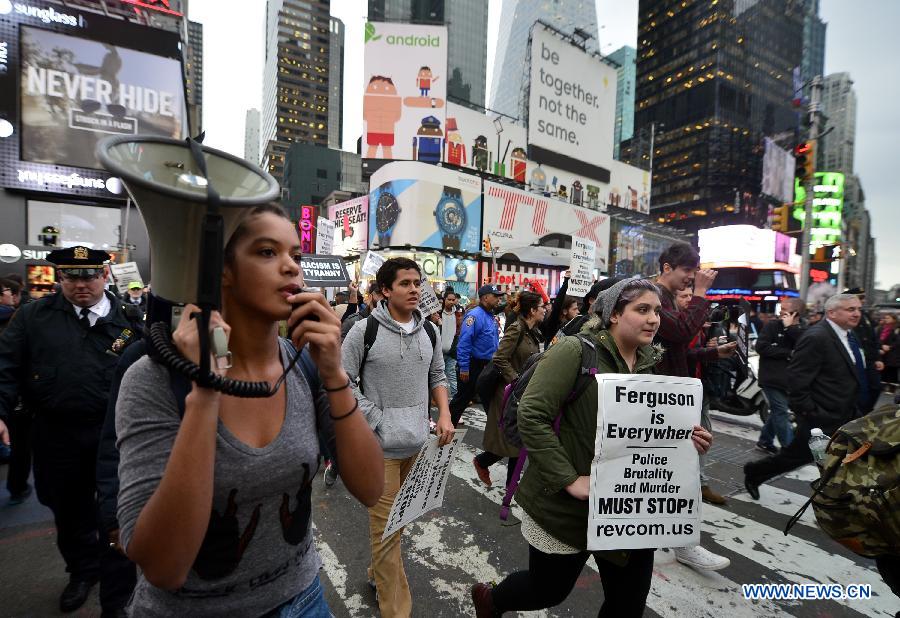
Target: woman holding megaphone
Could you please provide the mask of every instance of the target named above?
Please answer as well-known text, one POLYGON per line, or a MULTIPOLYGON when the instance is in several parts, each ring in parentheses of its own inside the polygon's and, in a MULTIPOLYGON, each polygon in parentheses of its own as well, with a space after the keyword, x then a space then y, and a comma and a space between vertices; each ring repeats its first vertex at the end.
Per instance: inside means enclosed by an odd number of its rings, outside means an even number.
MULTIPOLYGON (((224 328, 233 357, 231 368, 213 370, 232 379, 281 385, 270 398, 238 398, 195 384, 181 403, 173 392, 169 369, 147 356, 130 367, 122 382, 115 415, 120 451, 118 516, 123 550, 142 570, 129 608, 132 615, 330 616, 317 573, 321 564, 311 533, 311 485, 319 465, 318 432, 335 441, 344 484, 359 501, 372 507, 383 492, 383 456, 377 440, 358 408, 341 363, 340 322, 322 295, 303 291, 298 231, 279 206, 265 205, 250 209, 226 245, 222 285, 222 313, 213 312, 209 326, 224 328), (292 369, 283 382, 278 381, 298 350, 306 346, 317 368, 292 369), (279 322, 287 320, 291 341, 278 337, 279 322)), ((198 320, 183 318, 172 336, 177 350, 188 360, 199 364, 198 320)), ((188 304, 183 316, 192 316, 199 308, 188 304)))

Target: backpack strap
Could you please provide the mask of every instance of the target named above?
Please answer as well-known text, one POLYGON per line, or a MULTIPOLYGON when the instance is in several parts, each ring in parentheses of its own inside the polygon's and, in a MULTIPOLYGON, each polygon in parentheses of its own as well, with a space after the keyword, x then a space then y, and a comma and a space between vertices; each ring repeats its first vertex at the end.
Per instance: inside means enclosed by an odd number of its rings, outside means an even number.
POLYGON ((437 334, 436 329, 433 323, 429 320, 425 318, 423 326, 431 342, 432 352, 436 346, 437 342, 437 334))
POLYGON ((362 391, 362 382, 365 364, 370 350, 374 344, 377 337, 377 333, 379 328, 379 321, 370 315, 366 319, 366 326, 364 336, 364 349, 360 364, 358 376, 358 382, 360 390, 362 391))

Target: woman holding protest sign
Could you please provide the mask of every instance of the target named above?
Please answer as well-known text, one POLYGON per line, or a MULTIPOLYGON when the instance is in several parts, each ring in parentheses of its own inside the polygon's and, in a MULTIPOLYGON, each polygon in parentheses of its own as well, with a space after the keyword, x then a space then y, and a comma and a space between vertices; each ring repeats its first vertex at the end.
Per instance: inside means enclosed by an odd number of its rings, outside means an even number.
MULTIPOLYGON (((598 389, 595 381, 571 402, 567 403, 582 366, 582 345, 578 338, 568 336, 550 348, 538 366, 519 405, 519 430, 531 460, 515 497, 522 509, 522 532, 529 545, 529 569, 511 574, 495 587, 480 583, 472 587, 472 596, 478 618, 498 616, 507 611, 528 611, 552 607, 566 600, 588 558, 593 554, 604 588, 604 602, 597 616, 626 618, 642 616, 650 587, 654 549, 590 552, 586 548, 591 463, 595 455, 598 402, 598 389), (558 435, 552 426, 562 411, 558 435)), ((580 333, 596 349, 597 373, 651 373, 662 352, 651 345, 659 326, 660 301, 657 289, 649 280, 624 279, 601 293, 591 309, 595 315, 580 333)), ((692 437, 695 448, 702 453, 708 450, 713 436, 696 424, 692 437)))
MULTIPOLYGON (((212 312, 211 325, 225 328, 233 360, 228 369, 213 367, 228 378, 276 384, 275 393, 265 398, 238 398, 196 384, 179 392, 166 366, 145 355, 125 373, 117 401, 116 422, 120 450, 118 512, 122 548, 142 571, 129 606, 129 615, 262 616, 330 616, 318 574, 321 564, 312 536, 312 482, 320 463, 317 433, 322 432, 340 459, 343 484, 362 503, 374 505, 383 490, 382 452, 353 395, 341 361, 340 321, 322 295, 304 290, 297 231, 280 206, 268 205, 251 208, 226 245, 222 284, 222 312, 212 312), (306 348, 297 367, 281 380, 296 350, 306 348), (280 322, 287 319, 291 341, 278 337, 280 322)), ((197 307, 188 304, 172 338, 183 357, 199 363, 197 307)))
POLYGON ((505 457, 509 458, 507 469, 507 486, 515 466, 519 449, 506 441, 499 426, 499 421, 506 385, 517 379, 524 364, 532 354, 540 351, 543 337, 539 327, 545 316, 546 310, 542 297, 535 293, 525 291, 518 295, 518 317, 508 325, 493 359, 494 367, 501 372, 501 378, 490 402, 488 408, 483 440, 484 451, 472 460, 476 473, 481 481, 490 487, 491 481, 488 468, 505 457))

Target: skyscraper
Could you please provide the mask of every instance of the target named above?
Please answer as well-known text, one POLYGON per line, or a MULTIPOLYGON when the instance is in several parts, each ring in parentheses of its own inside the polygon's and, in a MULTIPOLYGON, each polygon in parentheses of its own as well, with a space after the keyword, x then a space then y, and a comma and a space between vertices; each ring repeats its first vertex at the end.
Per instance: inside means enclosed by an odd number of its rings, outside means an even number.
POLYGON ((447 79, 448 95, 462 101, 467 101, 481 107, 485 105, 487 40, 488 0, 395 0, 368 0, 368 21, 394 21, 425 24, 446 24, 448 28, 448 75, 441 78, 447 79))
POLYGON ((824 171, 838 171, 850 175, 854 170, 854 160, 857 100, 850 74, 844 72, 831 74, 825 77, 822 95, 822 112, 827 118, 827 128, 832 130, 820 141, 817 162, 824 171))
POLYGON ((292 143, 309 143, 327 147, 329 136, 329 52, 331 41, 329 0, 268 0, 265 39, 266 48, 263 81, 263 107, 261 111, 261 142, 263 146, 263 162, 268 172, 281 182, 284 164, 284 155, 292 143))
POLYGON ((328 129, 328 147, 334 149, 342 148, 343 84, 344 54, 345 26, 343 22, 339 19, 331 17, 330 22, 329 78, 328 129))
POLYGON ((652 156, 652 215, 661 222, 674 223, 693 232, 702 227, 739 223, 763 224, 769 205, 760 197, 763 138, 797 128, 797 111, 792 107, 793 71, 802 61, 804 16, 801 4, 779 0, 722 0, 702 3, 677 0, 640 0, 639 15, 635 136, 621 151, 622 160, 646 165, 652 156), (644 145, 652 132, 655 143, 652 154, 644 145))
POLYGON ((573 34, 576 28, 587 35, 586 48, 589 52, 599 50, 595 0, 570 0, 549 2, 545 0, 506 0, 503 4, 496 50, 489 108, 516 118, 524 118, 523 107, 528 102, 523 100, 524 87, 529 81, 527 58, 529 35, 533 24, 540 19, 566 34, 573 34))
POLYGON ((250 109, 246 111, 245 120, 245 134, 244 159, 256 165, 260 164, 260 112, 256 109, 250 109))
MULTIPOLYGON (((826 31, 827 26, 819 17, 819 0, 804 0, 805 4, 803 35, 803 53, 800 74, 802 84, 808 84, 812 78, 818 75, 824 75, 824 66, 826 31)), ((808 97, 810 87, 806 87, 805 92, 808 97)))
POLYGON ((624 46, 607 56, 619 65, 617 72, 617 83, 614 136, 614 158, 619 159, 621 142, 632 137, 634 130, 634 112, 636 77, 636 49, 629 46, 624 46))

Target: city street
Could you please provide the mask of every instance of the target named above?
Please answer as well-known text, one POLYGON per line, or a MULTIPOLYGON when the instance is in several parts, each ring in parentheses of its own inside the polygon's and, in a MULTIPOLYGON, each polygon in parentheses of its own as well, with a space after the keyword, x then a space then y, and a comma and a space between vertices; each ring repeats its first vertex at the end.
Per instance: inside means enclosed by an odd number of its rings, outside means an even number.
MULTIPOLYGON (((760 503, 753 502, 742 487, 742 463, 762 455, 753 448, 759 431, 747 423, 754 420, 714 414, 716 441, 710 455, 712 486, 730 498, 727 507, 704 506, 703 546, 731 559, 731 566, 716 573, 699 573, 674 561, 671 551, 657 551, 652 588, 645 616, 689 618, 807 617, 892 617, 900 608, 900 600, 891 593, 871 563, 842 548, 818 530, 811 508, 787 538, 782 533, 785 522, 809 496, 809 482, 817 476, 813 466, 802 468, 762 487, 760 503), (741 595, 741 583, 804 583, 871 584, 872 599, 839 601, 748 601, 741 595)), ((469 430, 447 486, 444 508, 408 526, 404 536, 404 560, 414 600, 414 616, 475 616, 469 601, 469 587, 476 581, 500 580, 505 574, 526 566, 527 550, 518 525, 504 525, 497 516, 505 470, 501 464, 492 468, 493 487, 487 488, 476 480, 470 461, 480 448, 485 416, 480 408, 470 408, 463 417, 469 430)), ((0 589, 0 615, 7 617, 55 616, 58 596, 67 579, 55 547, 52 518, 32 496, 26 504, 12 507, 0 500, 0 570, 4 575, 0 589)), ((328 602, 336 616, 368 617, 377 615, 374 592, 367 586, 368 524, 365 509, 349 497, 339 481, 330 491, 317 479, 313 497, 313 510, 328 602)), ((600 580, 590 560, 572 594, 562 605, 549 611, 522 613, 528 616, 591 616, 599 607, 600 580)), ((95 592, 88 603, 72 616, 100 616, 95 592)))

